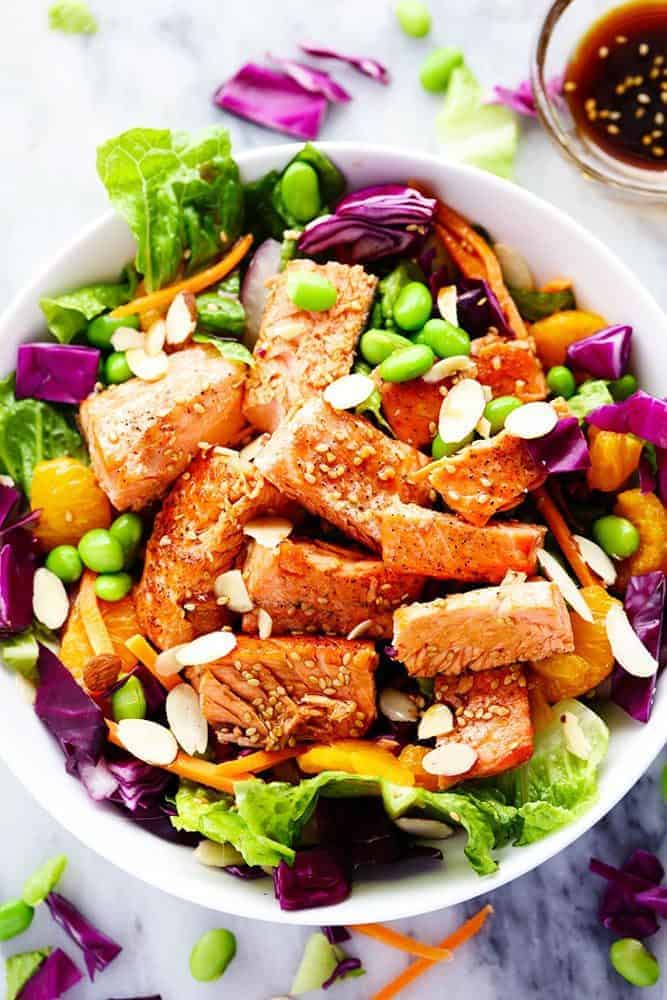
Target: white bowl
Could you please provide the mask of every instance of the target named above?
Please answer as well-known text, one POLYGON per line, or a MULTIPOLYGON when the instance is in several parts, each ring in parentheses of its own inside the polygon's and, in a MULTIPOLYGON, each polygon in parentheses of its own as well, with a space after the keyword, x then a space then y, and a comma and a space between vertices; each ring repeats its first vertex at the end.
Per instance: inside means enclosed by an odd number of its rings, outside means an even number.
MULTIPOLYGON (((500 871, 482 879, 471 871, 463 856, 460 836, 445 843, 446 863, 423 874, 401 877, 399 868, 389 880, 356 884, 349 899, 338 906, 291 913, 280 911, 269 880, 243 882, 199 865, 190 849, 166 843, 141 830, 111 808, 93 803, 77 781, 66 774, 61 753, 30 707, 21 700, 9 672, 0 668, 0 756, 46 810, 80 840, 126 871, 174 895, 222 912, 271 921, 298 924, 350 924, 394 919, 425 913, 473 898, 522 875, 565 848, 609 811, 643 774, 662 747, 667 726, 667 677, 660 686, 650 724, 636 724, 611 705, 608 712, 611 735, 609 754, 601 773, 599 800, 593 809, 574 823, 531 846, 499 850, 500 871)), ((341 166, 351 186, 420 178, 467 217, 484 225, 496 238, 521 250, 539 280, 565 275, 573 278, 578 304, 605 314, 610 322, 631 322, 635 330, 633 361, 643 387, 657 394, 665 393, 664 372, 667 366, 667 320, 651 296, 617 258, 569 217, 518 187, 476 170, 448 165, 433 157, 353 143, 324 143, 320 146, 341 166)), ((41 296, 100 279, 115 278, 123 264, 134 255, 133 242, 123 221, 110 214, 88 227, 12 302, 0 321, 0 372, 12 370, 18 343, 44 332, 38 301, 41 296)), ((237 156, 246 180, 285 164, 297 147, 278 145, 237 156)))

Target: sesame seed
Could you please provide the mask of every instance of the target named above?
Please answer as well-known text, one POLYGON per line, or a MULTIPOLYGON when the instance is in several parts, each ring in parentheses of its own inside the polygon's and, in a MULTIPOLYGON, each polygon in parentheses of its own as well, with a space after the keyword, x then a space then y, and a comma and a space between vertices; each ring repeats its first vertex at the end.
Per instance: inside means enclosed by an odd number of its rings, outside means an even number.
POLYGON ((646 105, 650 103, 651 99, 649 95, 644 92, 642 92, 637 95, 637 99, 638 103, 646 105))
POLYGON ((598 50, 598 54, 600 58, 606 58, 609 54, 609 48, 606 46, 601 46, 598 50))
POLYGON ((650 49, 648 43, 642 42, 638 47, 638 51, 641 56, 645 56, 649 53, 650 49))
POLYGON ((576 82, 572 81, 566 81, 564 84, 564 90, 567 92, 572 92, 576 90, 577 86, 576 82))

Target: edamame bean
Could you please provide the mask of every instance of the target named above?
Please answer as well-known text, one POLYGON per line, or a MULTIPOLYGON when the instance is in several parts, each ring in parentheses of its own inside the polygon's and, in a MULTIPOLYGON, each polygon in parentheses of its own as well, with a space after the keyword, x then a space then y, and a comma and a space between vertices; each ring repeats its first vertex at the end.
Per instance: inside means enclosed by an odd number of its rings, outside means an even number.
POLYGON ((21 899, 12 899, 0 905, 0 941, 5 941, 17 936, 26 931, 32 922, 34 914, 34 908, 21 899))
POLYGON ((573 374, 569 368, 562 365, 551 367, 547 375, 547 383, 550 390, 555 396, 561 396, 565 399, 569 399, 576 391, 576 382, 573 374))
POLYGON ((474 436, 472 432, 461 441, 456 443, 445 443, 438 433, 433 440, 431 450, 433 459, 437 460, 444 457, 448 457, 454 454, 464 447, 471 443, 474 436))
POLYGON ((74 583, 79 579, 83 571, 83 565, 77 549, 71 545, 60 545, 51 550, 46 559, 46 567, 65 583, 74 583))
POLYGON ((420 71, 420 82, 426 91, 434 93, 443 93, 447 90, 453 70, 463 64, 463 54, 461 50, 452 46, 444 46, 434 50, 425 58, 420 71))
POLYGON ((209 292, 196 296, 196 303, 197 318, 200 324, 208 329, 235 334, 239 334, 243 332, 246 320, 245 310, 239 299, 235 296, 225 292, 209 292))
POLYGON ((132 378, 132 373, 127 362, 126 357, 124 352, 112 352, 106 359, 104 363, 104 377, 106 382, 110 384, 117 384, 122 383, 132 378))
POLYGON ((143 531, 143 524, 141 519, 136 513, 124 513, 115 519, 108 531, 120 544, 124 553, 126 566, 130 565, 133 560, 141 540, 143 531))
POLYGON ((318 312, 328 310, 335 304, 337 297, 337 291, 334 285, 325 277, 319 273, 302 270, 295 270, 288 273, 287 284, 288 297, 301 309, 318 312))
POLYGON ((389 382, 405 382, 420 377, 430 370, 435 360, 433 352, 427 345, 419 344, 414 344, 407 348, 396 351, 387 357, 378 368, 378 372, 383 380, 389 382))
POLYGON ((657 960, 639 940, 631 938, 624 938, 613 942, 610 948, 610 957, 611 963, 617 973, 634 986, 647 987, 654 985, 660 977, 660 968, 657 960))
POLYGON ((119 601, 127 595, 132 587, 132 578, 128 573, 122 572, 117 573, 99 574, 95 580, 95 593, 101 599, 110 602, 119 601))
POLYGON ((626 374, 615 380, 609 382, 609 390, 612 396, 615 401, 623 401, 636 392, 638 387, 638 382, 634 375, 630 374, 626 374))
POLYGON ((503 396, 489 400, 485 407, 484 415, 491 425, 491 433, 495 434, 503 429, 506 419, 512 411, 523 405, 520 399, 513 396, 503 396))
POLYGON ((408 36, 420 38, 427 35, 431 26, 431 16, 427 5, 419 0, 399 0, 395 7, 395 14, 402 29, 408 36))
POLYGON ((203 982, 208 982, 219 979, 235 956, 236 952, 236 939, 232 932, 226 929, 215 929, 205 933, 193 947, 190 956, 189 965, 191 974, 196 981, 203 982))
POLYGON ((429 288, 421 282, 411 281, 402 288, 393 307, 393 317, 399 327, 405 330, 414 331, 421 329, 429 318, 433 307, 433 301, 429 288))
POLYGON ((280 182, 280 191, 285 208, 296 221, 303 223, 310 221, 318 214, 321 204, 318 175, 312 166, 306 162, 296 161, 287 167, 280 182))
POLYGON ((439 358, 445 358, 470 354, 470 338, 467 332, 440 318, 433 318, 428 320, 422 329, 414 339, 416 343, 427 344, 439 358))
POLYGON ((80 539, 78 546, 78 552, 85 566, 97 573, 115 573, 122 569, 124 562, 124 553, 120 542, 104 529, 91 529, 80 539))
POLYGON ((606 515, 593 522, 592 529, 594 538, 597 542, 610 557, 618 559, 625 558, 634 554, 639 546, 640 540, 639 532, 632 522, 625 518, 614 515, 606 515))
POLYGON ((124 327, 139 329, 139 317, 135 315, 118 318, 114 318, 107 314, 96 317, 87 325, 86 338, 90 344, 102 350, 109 350, 111 346, 111 338, 118 329, 124 327))
POLYGON ((409 339, 391 331, 380 329, 370 329, 363 334, 359 343, 359 348, 362 355, 367 362, 374 366, 378 365, 396 350, 410 347, 412 343, 409 339))
POLYGON ((65 855, 58 855, 42 864, 24 883, 22 894, 23 901, 30 906, 35 907, 42 903, 57 884, 67 865, 67 859, 65 855))
POLYGON ((111 702, 113 717, 118 722, 125 719, 145 719, 147 708, 145 693, 140 680, 133 674, 127 681, 112 694, 111 702))

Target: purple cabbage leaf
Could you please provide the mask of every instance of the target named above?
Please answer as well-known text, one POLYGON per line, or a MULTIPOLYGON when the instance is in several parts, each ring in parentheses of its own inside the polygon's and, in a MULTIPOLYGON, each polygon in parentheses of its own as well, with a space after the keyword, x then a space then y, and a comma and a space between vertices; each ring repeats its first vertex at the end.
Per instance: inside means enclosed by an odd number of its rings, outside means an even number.
POLYGON ((474 338, 487 334, 490 328, 494 328, 503 336, 514 337, 513 332, 506 320, 499 302, 491 287, 485 280, 473 278, 462 277, 457 280, 457 311, 459 325, 474 338))
POLYGON ((214 96, 214 103, 220 107, 239 116, 271 129, 302 139, 314 139, 318 136, 328 105, 327 99, 323 94, 310 92, 286 74, 252 63, 246 63, 238 72, 219 87, 214 96))
POLYGON ((567 473, 587 469, 591 463, 587 440, 576 417, 567 417, 559 420, 553 430, 543 437, 527 441, 528 449, 535 460, 544 465, 549 474, 567 473))
MULTIPOLYGON (((667 585, 665 574, 660 570, 630 577, 624 599, 625 611, 634 630, 654 658, 660 662, 663 618, 667 585)), ((650 717, 656 690, 657 674, 647 677, 637 677, 629 673, 617 663, 612 674, 611 699, 637 722, 647 723, 650 717)))
POLYGON ((386 85, 390 82, 389 73, 385 66, 375 59, 364 57, 350 56, 327 47, 320 46, 309 42, 298 45, 300 49, 306 54, 316 58, 337 60, 349 65, 361 73, 386 85))
POLYGON ((28 398, 66 404, 78 404, 92 393, 98 378, 100 351, 91 347, 50 343, 31 343, 20 345, 18 351, 16 377, 16 399, 28 398))
POLYGON ((630 356, 633 327, 626 325, 617 325, 600 330, 589 336, 571 343, 567 349, 567 359, 575 367, 583 369, 595 377, 612 380, 620 378, 626 370, 630 356))
POLYGON ((20 1000, 56 1000, 79 982, 83 977, 79 969, 61 949, 54 949, 27 982, 20 993, 20 1000))
POLYGON ((306 91, 324 96, 330 103, 347 103, 352 99, 350 94, 341 86, 326 72, 289 58, 282 58, 267 54, 268 58, 281 70, 291 78, 306 91))
POLYGON ((121 947, 87 920, 70 901, 56 892, 51 892, 46 898, 45 902, 54 921, 59 924, 72 940, 81 948, 90 979, 94 980, 96 972, 102 972, 121 952, 121 947))

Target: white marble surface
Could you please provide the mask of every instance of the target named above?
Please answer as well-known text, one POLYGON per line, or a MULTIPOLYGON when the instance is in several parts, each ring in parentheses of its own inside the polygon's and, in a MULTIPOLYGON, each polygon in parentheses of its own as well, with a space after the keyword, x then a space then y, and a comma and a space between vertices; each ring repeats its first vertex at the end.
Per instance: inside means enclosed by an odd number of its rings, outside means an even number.
MULTIPOLYGON (((415 76, 428 42, 405 39, 395 27, 388 0, 245 0, 245 4, 222 0, 92 0, 100 21, 99 35, 86 40, 48 32, 45 0, 24 0, 4 5, 0 37, 0 108, 2 115, 0 230, 3 235, 0 302, 5 301, 76 230, 106 207, 94 168, 95 145, 108 136, 137 124, 190 128, 221 120, 230 127, 237 149, 276 141, 276 135, 226 116, 211 106, 210 96, 217 84, 247 58, 260 58, 268 48, 279 54, 295 53, 296 40, 310 38, 381 58, 392 68, 393 86, 388 90, 343 68, 337 75, 357 97, 353 104, 330 111, 323 138, 362 138, 435 151, 434 117, 439 101, 421 92, 415 76)), ((24 875, 46 856, 62 850, 71 858, 63 890, 126 947, 124 953, 97 982, 72 989, 71 1000, 161 993, 163 1000, 226 996, 244 1000, 265 1000, 286 992, 308 931, 226 918, 170 898, 121 873, 57 827, 0 764, 0 899, 17 892, 24 875), (239 956, 220 985, 196 986, 186 971, 190 945, 204 930, 222 923, 236 931, 239 956)), ((497 912, 487 930, 450 965, 432 972, 404 995, 409 998, 553 1000, 621 1000, 634 992, 608 968, 608 936, 594 921, 600 886, 585 870, 591 853, 616 862, 637 845, 666 854, 665 809, 659 794, 657 764, 610 816, 561 856, 491 897, 497 912)), ((663 305, 667 304, 666 211, 621 204, 581 179, 560 158, 534 124, 526 128, 518 170, 519 182, 565 209, 604 239, 637 272, 663 305)), ((529 43, 537 27, 542 4, 522 0, 432 0, 436 15, 432 40, 461 44, 482 80, 512 83, 525 75, 529 43)), ((350 948, 364 958, 369 976, 335 989, 342 1000, 364 1000, 405 963, 402 957, 368 941, 350 948)), ((400 923, 401 929, 434 941, 471 911, 471 906, 400 923)), ((67 944, 43 912, 24 938, 1 947, 2 954, 50 943, 67 944)), ((654 943, 667 974, 667 941, 664 933, 654 943)), ((667 996, 664 984, 642 994, 651 1000, 667 996)))

